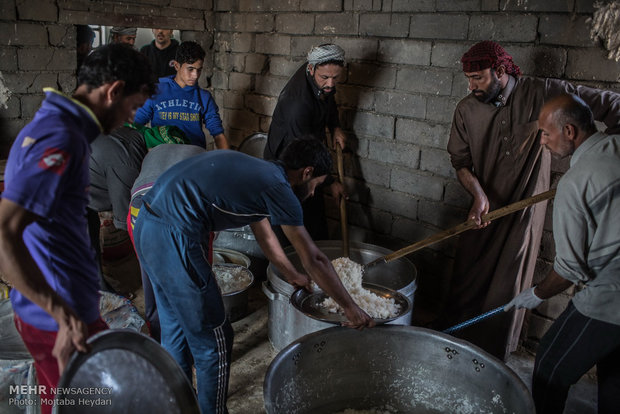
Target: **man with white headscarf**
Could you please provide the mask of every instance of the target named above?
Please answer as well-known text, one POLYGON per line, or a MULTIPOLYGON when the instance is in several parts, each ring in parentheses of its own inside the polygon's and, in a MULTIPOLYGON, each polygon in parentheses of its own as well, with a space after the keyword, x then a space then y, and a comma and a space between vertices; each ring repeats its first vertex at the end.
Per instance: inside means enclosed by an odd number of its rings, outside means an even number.
MULTIPOLYGON (((345 52, 340 46, 333 44, 324 44, 313 48, 308 52, 307 60, 293 75, 280 94, 273 116, 264 153, 264 159, 277 159, 287 145, 296 138, 306 135, 311 135, 327 144, 326 128, 328 128, 335 144, 344 149, 347 138, 340 127, 338 109, 335 101, 336 83, 342 74, 345 63, 345 52)), ((323 202, 322 191, 317 191, 315 195, 304 203, 304 224, 314 240, 327 239, 328 235, 323 202)), ((342 184, 333 180, 330 175, 324 184, 329 186, 332 195, 337 199, 345 195, 342 184)))

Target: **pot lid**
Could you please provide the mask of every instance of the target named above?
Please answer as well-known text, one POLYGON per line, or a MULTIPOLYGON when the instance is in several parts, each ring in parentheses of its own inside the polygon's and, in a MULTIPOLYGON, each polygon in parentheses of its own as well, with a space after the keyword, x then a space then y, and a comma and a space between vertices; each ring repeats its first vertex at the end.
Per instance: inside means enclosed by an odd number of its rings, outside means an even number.
POLYGON ((259 158, 263 158, 263 154, 264 150, 267 140, 267 134, 265 133, 259 132, 246 137, 243 141, 239 146, 238 150, 246 154, 259 158))
MULTIPOLYGON (((308 317, 324 322, 335 324, 340 324, 347 320, 345 316, 339 313, 331 313, 320 304, 329 297, 324 291, 317 291, 310 293, 302 289, 298 289, 291 297, 290 301, 293 306, 308 317)), ((374 319, 377 324, 381 324, 388 323, 406 314, 410 311, 412 306, 408 298, 399 292, 384 287, 369 283, 362 283, 362 287, 381 297, 394 299, 395 304, 400 306, 399 314, 394 317, 385 319, 374 319)))
POLYGON ((86 353, 74 352, 56 388, 62 392, 56 394, 56 408, 58 414, 76 413, 103 413, 107 414, 126 413, 155 413, 160 412, 186 414, 200 414, 194 391, 189 381, 175 360, 155 340, 131 330, 106 330, 95 335, 88 339, 90 351, 86 353))

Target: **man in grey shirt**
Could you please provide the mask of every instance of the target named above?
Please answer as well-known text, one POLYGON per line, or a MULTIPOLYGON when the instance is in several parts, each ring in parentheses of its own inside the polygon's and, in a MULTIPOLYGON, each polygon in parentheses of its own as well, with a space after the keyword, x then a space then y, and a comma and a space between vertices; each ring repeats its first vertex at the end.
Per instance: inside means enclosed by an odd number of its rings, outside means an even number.
POLYGON ((141 170, 141 164, 147 152, 144 136, 137 130, 126 126, 122 126, 106 136, 101 134, 91 145, 91 153, 89 166, 90 176, 90 197, 89 208, 97 212, 113 211, 114 225, 117 229, 127 230, 126 219, 130 200, 131 188, 141 170))
POLYGON ((561 292, 574 284, 584 284, 542 339, 537 354, 534 370, 532 390, 537 413, 562 413, 570 386, 596 364, 598 380, 598 413, 616 413, 620 404, 620 220, 617 215, 620 210, 620 135, 608 135, 597 132, 590 108, 578 96, 565 94, 553 99, 543 106, 540 114, 541 144, 560 157, 571 155, 570 168, 559 182, 553 209, 553 227, 556 249, 556 257, 552 271, 540 284, 516 296, 505 308, 535 308, 544 300, 561 292))

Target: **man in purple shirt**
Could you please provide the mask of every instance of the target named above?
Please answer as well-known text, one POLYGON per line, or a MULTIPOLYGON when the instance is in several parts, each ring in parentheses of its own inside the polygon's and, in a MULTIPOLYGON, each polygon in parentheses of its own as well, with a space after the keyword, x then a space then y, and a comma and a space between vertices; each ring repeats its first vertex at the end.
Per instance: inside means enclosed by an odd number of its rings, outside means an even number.
MULTIPOLYGON (((43 401, 53 399, 50 388, 55 386, 73 350, 86 351, 86 337, 107 327, 99 315, 98 276, 94 252, 87 233, 86 208, 88 201, 90 143, 101 133, 108 134, 111 130, 132 119, 136 111, 155 90, 155 84, 149 63, 143 55, 126 45, 114 44, 98 48, 85 59, 78 76, 78 86, 71 97, 49 88, 45 89, 46 97, 33 119, 19 134, 12 146, 5 171, 6 186, 0 202, 0 269, 12 286, 11 297, 17 328, 34 359, 43 401)), ((42 413, 51 412, 52 406, 42 405, 42 413)))

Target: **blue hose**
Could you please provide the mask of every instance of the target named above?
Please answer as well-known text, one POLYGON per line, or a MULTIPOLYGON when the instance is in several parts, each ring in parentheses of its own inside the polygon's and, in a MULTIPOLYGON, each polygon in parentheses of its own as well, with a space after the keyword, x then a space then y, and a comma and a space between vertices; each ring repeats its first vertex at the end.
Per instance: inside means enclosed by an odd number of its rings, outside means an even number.
POLYGON ((504 311, 504 305, 499 307, 485 313, 463 322, 446 329, 442 332, 445 333, 450 334, 454 332, 474 324, 495 315, 504 311))

